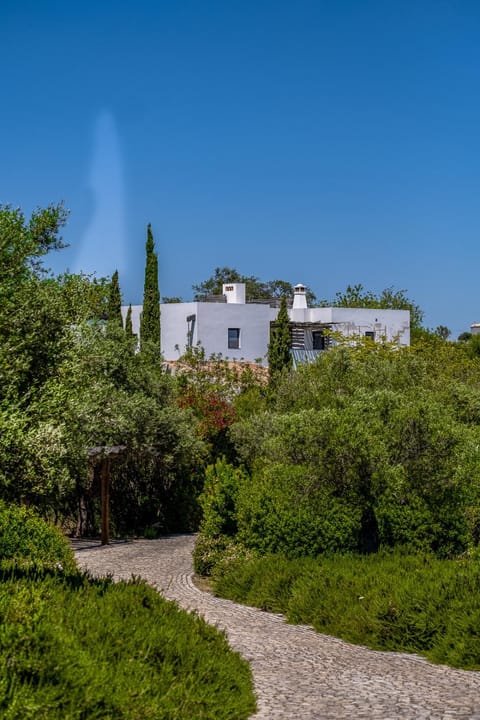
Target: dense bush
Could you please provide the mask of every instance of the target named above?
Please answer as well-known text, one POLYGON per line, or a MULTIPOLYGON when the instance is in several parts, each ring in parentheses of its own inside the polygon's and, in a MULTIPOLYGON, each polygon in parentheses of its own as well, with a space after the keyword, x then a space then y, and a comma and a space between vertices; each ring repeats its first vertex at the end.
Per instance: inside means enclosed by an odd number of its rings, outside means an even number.
POLYGON ((314 625, 315 630, 378 649, 416 652, 425 655, 431 660, 469 669, 480 669, 480 567, 476 559, 442 560, 423 555, 377 554, 365 556, 339 556, 290 560, 278 555, 223 561, 212 571, 215 594, 271 611, 285 613, 290 622, 314 625))
POLYGON ((229 524, 240 542, 260 552, 280 552, 292 557, 344 551, 372 552, 383 546, 407 548, 449 557, 463 552, 480 542, 480 469, 478 411, 480 364, 459 348, 419 348, 402 351, 382 346, 338 347, 324 354, 316 363, 285 378, 271 410, 247 418, 232 427, 231 434, 238 456, 248 471, 233 494, 236 508, 228 510, 229 524))
POLYGON ((247 718, 255 710, 248 664, 229 649, 225 637, 198 617, 179 610, 141 581, 114 584, 109 580, 93 581, 84 576, 66 578, 59 575, 20 577, 11 572, 0 584, 0 663, 3 669, 0 681, 0 716, 6 720, 48 719, 71 720, 110 718, 130 720, 164 719, 189 720, 193 718, 214 720, 247 718))
POLYGON ((71 572, 75 570, 75 560, 68 541, 64 538, 59 529, 48 524, 41 519, 30 509, 13 505, 7 505, 0 500, 0 567, 4 568, 14 566, 21 568, 26 568, 46 569, 61 568, 66 572, 71 572))
POLYGON ((225 636, 196 616, 181 611, 141 581, 114 583, 110 579, 94 580, 77 570, 69 544, 56 530, 25 508, 8 507, 0 503, 0 514, 0 716, 6 720, 90 720, 110 718, 129 720, 172 719, 240 719, 249 717, 255 706, 248 664, 229 649, 225 636))

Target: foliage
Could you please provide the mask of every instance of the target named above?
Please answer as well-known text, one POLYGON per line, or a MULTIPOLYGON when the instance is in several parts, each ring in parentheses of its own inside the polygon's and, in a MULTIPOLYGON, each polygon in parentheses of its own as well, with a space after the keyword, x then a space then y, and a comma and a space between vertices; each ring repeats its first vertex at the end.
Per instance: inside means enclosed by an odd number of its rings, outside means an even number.
MULTIPOLYGON (((113 524, 119 531, 140 530, 146 525, 161 521, 164 529, 175 529, 169 516, 169 506, 176 514, 174 498, 197 472, 203 456, 202 442, 197 437, 191 415, 176 406, 171 379, 143 353, 132 354, 130 341, 121 330, 105 334, 101 326, 87 324, 73 329, 68 349, 54 379, 45 384, 41 399, 32 405, 30 412, 37 419, 47 419, 61 436, 65 455, 64 464, 74 482, 74 489, 64 495, 63 502, 71 513, 80 500, 87 505, 85 512, 91 516, 93 510, 88 510, 88 498, 95 488, 95 477, 89 479, 86 460, 86 449, 93 446, 125 445, 127 453, 112 466, 111 514, 113 524)), ((84 522, 89 526, 92 520, 87 518, 84 522)), ((189 520, 187 516, 184 520, 188 527, 189 520)), ((191 487, 192 502, 195 495, 191 487)))
POLYGON ((394 309, 402 309, 410 311, 410 323, 411 329, 421 328, 424 313, 419 306, 407 296, 405 290, 396 290, 392 287, 386 288, 378 294, 365 290, 362 284, 357 284, 352 286, 349 284, 344 292, 337 292, 333 301, 333 305, 339 307, 373 308, 394 309))
POLYGON ((108 324, 109 328, 123 328, 123 323, 121 311, 121 305, 122 305, 118 271, 117 270, 113 273, 109 289, 108 307, 107 311, 108 315, 108 324))
MULTIPOLYGON (((147 352, 135 354, 133 337, 123 332, 120 315, 121 295, 116 271, 110 281, 83 275, 50 276, 39 263, 48 251, 63 247, 58 233, 67 216, 60 205, 35 212, 29 221, 19 212, 0 206, 0 294, 6 291, 0 309, 0 371, 3 377, 0 392, 0 498, 31 504, 47 515, 63 520, 70 530, 95 532, 98 526, 98 467, 87 466, 87 448, 103 445, 125 445, 128 452, 112 465, 111 514, 113 532, 134 532, 153 525, 164 530, 193 528, 198 519, 197 503, 204 449, 191 413, 178 408, 173 382, 147 352)), ((151 232, 149 228, 146 278, 150 286, 157 282, 156 310, 158 319, 158 271, 151 232)))
POLYGON ((235 514, 239 540, 252 549, 295 556, 345 550, 373 551, 382 546, 404 546, 449 557, 477 545, 480 539, 480 458, 478 453, 480 408, 479 363, 462 344, 449 344, 437 338, 435 346, 428 344, 402 350, 376 345, 339 346, 321 356, 316 363, 284 378, 277 388, 273 408, 235 423, 229 432, 239 461, 245 463, 250 479, 242 484, 236 498, 235 514))
POLYGON ((32 566, 37 570, 54 569, 60 567, 66 572, 73 572, 75 568, 74 557, 68 542, 63 536, 58 528, 46 523, 30 509, 24 506, 8 505, 0 500, 0 568, 7 569, 14 565, 25 570, 32 566))
POLYGON ((132 321, 132 307, 130 303, 126 314, 125 325, 125 333, 128 340, 133 341, 134 337, 132 321))
POLYGON ((285 613, 290 622, 312 625, 318 631, 377 649, 416 652, 425 655, 431 660, 469 669, 480 669, 479 614, 480 569, 475 559, 439 560, 427 555, 380 554, 363 556, 349 555, 289 560, 280 555, 234 559, 232 552, 231 559, 214 568, 212 577, 216 594, 270 611, 285 613))
POLYGON ((93 581, 85 577, 69 577, 22 578, 13 574, 0 584, 0 614, 2 618, 2 639, 0 643, 0 661, 5 670, 0 681, 0 711, 5 720, 26 720, 41 717, 50 719, 73 720, 113 717, 127 720, 152 718, 205 719, 248 718, 255 709, 250 673, 247 663, 229 649, 225 637, 198 617, 179 610, 138 579, 116 584, 109 579, 93 581))
POLYGON ((150 223, 147 228, 146 257, 143 305, 140 324, 140 337, 141 349, 144 351, 148 349, 152 352, 154 358, 160 355, 160 297, 158 285, 158 260, 157 255, 154 249, 154 242, 150 223))
POLYGON ((200 437, 208 444, 212 457, 218 457, 231 451, 228 435, 228 430, 233 424, 238 413, 245 417, 263 405, 265 390, 264 377, 259 369, 252 370, 251 366, 238 363, 230 363, 219 355, 213 355, 207 358, 204 350, 201 346, 191 348, 181 357, 176 370, 176 381, 178 393, 178 402, 181 407, 190 410, 198 421, 197 427, 200 437))
POLYGON ((277 384, 281 375, 292 367, 291 344, 291 339, 289 325, 289 318, 287 309, 285 296, 283 296, 278 314, 277 319, 271 330, 271 336, 267 354, 268 359, 270 384, 273 388, 277 384))
POLYGON ((217 460, 215 464, 207 467, 205 473, 205 481, 200 503, 203 513, 203 517, 200 529, 203 535, 210 537, 215 537, 223 535, 234 535, 237 531, 237 524, 235 514, 235 508, 236 498, 239 488, 246 478, 245 473, 229 464, 224 457, 217 460))
POLYGON ((2 303, 9 300, 16 289, 18 283, 29 278, 33 274, 39 274, 41 270, 41 258, 51 251, 61 249, 64 245, 58 233, 66 221, 68 214, 61 204, 35 210, 28 222, 20 209, 15 209, 7 205, 0 205, 0 288, 2 303))
POLYGON ((438 336, 444 340, 447 340, 451 334, 451 332, 449 328, 443 325, 440 325, 435 328, 435 332, 438 336))
POLYGON ((480 357, 480 334, 473 334, 468 344, 468 348, 469 354, 473 357, 480 357))
POLYGON ((0 680, 0 715, 7 720, 26 720, 39 718, 74 720, 114 717, 135 720, 151 718, 206 719, 248 718, 255 708, 250 671, 246 662, 229 649, 225 636, 196 616, 180 610, 140 580, 115 583, 110 578, 95 580, 77 570, 70 547, 61 535, 25 508, 8 508, 0 504, 0 663, 3 669, 0 680))
MULTIPOLYGON (((230 283, 244 283, 246 287, 246 297, 250 300, 269 300, 273 298, 292 297, 294 292, 292 284, 287 281, 281 280, 262 281, 257 276, 245 276, 239 273, 235 268, 225 267, 216 267, 211 277, 198 284, 192 286, 194 293, 194 300, 201 300, 207 295, 222 295, 222 285, 230 283)), ((306 291, 309 305, 313 305, 316 300, 316 296, 308 287, 306 291)))

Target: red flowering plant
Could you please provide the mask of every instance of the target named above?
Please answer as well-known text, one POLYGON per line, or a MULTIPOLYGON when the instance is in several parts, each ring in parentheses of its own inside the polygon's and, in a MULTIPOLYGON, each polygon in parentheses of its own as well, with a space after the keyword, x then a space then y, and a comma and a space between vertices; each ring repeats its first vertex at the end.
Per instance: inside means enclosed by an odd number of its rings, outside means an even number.
POLYGON ((219 354, 206 357, 204 350, 201 346, 189 349, 175 365, 174 369, 177 380, 178 402, 182 408, 190 408, 198 422, 198 430, 201 437, 210 444, 213 454, 217 455, 228 452, 228 429, 235 421, 237 414, 236 406, 240 397, 258 381, 250 367, 244 363, 227 361, 219 354))

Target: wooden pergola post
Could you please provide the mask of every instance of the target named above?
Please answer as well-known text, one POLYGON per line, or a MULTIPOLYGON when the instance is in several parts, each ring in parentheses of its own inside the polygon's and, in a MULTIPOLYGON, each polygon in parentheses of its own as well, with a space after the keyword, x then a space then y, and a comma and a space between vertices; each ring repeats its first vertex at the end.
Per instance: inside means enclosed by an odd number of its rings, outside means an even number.
POLYGON ((104 545, 109 544, 109 526, 110 522, 109 493, 110 469, 110 459, 108 455, 102 458, 101 473, 101 544, 104 545))
POLYGON ((126 446, 100 446, 87 449, 87 453, 90 463, 95 464, 100 458, 101 470, 100 474, 101 490, 101 544, 105 545, 109 544, 110 508, 109 498, 110 492, 110 472, 112 455, 118 457, 126 451, 126 446))

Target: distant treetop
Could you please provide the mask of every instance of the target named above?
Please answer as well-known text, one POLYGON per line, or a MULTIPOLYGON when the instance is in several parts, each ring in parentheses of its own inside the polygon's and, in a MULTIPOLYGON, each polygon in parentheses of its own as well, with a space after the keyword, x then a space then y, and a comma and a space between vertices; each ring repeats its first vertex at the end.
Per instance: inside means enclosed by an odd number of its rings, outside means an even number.
MULTIPOLYGON (((198 284, 192 286, 194 293, 194 300, 199 301, 206 296, 211 295, 218 295, 222 294, 222 285, 230 283, 245 283, 246 289, 246 296, 248 300, 268 300, 272 298, 293 297, 294 290, 292 284, 287 281, 279 280, 262 281, 257 277, 252 275, 248 276, 243 275, 234 268, 226 267, 217 267, 212 275, 207 279, 198 284)), ((310 306, 314 305, 316 301, 316 295, 307 287, 307 300, 310 306)))

